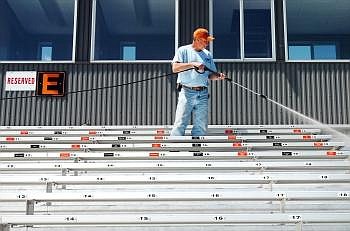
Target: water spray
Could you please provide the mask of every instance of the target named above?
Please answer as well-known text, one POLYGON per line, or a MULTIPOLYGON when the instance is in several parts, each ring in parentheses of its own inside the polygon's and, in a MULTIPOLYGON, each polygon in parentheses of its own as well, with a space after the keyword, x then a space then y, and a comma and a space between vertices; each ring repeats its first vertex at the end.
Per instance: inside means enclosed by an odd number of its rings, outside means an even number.
MULTIPOLYGON (((253 94, 258 96, 267 101, 269 101, 274 104, 281 108, 294 114, 305 120, 310 122, 315 125, 319 126, 319 127, 329 131, 330 132, 336 136, 338 136, 345 144, 345 149, 349 149, 350 147, 350 137, 332 128, 328 125, 320 122, 305 115, 286 106, 276 101, 269 98, 265 95, 254 91, 234 81, 230 78, 226 77, 225 80, 253 94)), ((203 72, 199 72, 199 68, 194 68, 197 72, 202 74, 206 71, 208 71, 214 74, 219 75, 221 74, 205 66, 203 72)))

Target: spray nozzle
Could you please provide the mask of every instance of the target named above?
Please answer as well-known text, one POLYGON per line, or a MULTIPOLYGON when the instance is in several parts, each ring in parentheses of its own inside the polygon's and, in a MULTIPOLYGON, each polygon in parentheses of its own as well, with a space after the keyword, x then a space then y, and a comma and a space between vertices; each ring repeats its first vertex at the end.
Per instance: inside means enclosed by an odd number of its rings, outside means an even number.
POLYGON ((195 66, 194 69, 197 73, 202 74, 206 71, 206 68, 205 68, 201 71, 200 72, 200 68, 195 66))
POLYGON ((204 66, 204 67, 201 72, 200 69, 201 68, 194 66, 194 69, 197 73, 202 74, 206 71, 208 71, 214 73, 218 73, 212 70, 206 66, 204 66))

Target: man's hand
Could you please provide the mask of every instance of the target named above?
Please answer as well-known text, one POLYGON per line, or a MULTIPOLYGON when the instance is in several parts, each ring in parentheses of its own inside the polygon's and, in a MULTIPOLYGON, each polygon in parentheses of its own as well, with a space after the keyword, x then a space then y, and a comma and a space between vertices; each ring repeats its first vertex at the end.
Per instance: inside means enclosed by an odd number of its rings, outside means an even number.
POLYGON ((205 66, 203 63, 199 62, 191 62, 192 66, 198 70, 199 72, 203 72, 204 74, 204 70, 205 66))
POLYGON ((210 80, 224 80, 226 77, 227 76, 223 73, 222 73, 217 72, 213 73, 209 76, 210 80))
POLYGON ((217 73, 217 78, 222 80, 226 78, 226 75, 223 73, 217 73))

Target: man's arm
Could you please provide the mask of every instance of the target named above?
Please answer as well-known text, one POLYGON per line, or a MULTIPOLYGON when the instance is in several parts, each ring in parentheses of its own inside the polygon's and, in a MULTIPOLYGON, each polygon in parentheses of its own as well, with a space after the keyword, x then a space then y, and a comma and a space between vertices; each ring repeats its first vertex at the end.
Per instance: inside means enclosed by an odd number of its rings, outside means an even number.
POLYGON ((210 80, 221 80, 225 79, 226 75, 224 73, 220 73, 216 72, 209 75, 209 77, 210 80))
POLYGON ((199 71, 203 71, 205 66, 204 65, 203 63, 198 62, 182 63, 178 62, 174 62, 173 64, 172 62, 172 70, 175 74, 176 73, 193 68, 195 68, 195 67, 199 69, 199 71))

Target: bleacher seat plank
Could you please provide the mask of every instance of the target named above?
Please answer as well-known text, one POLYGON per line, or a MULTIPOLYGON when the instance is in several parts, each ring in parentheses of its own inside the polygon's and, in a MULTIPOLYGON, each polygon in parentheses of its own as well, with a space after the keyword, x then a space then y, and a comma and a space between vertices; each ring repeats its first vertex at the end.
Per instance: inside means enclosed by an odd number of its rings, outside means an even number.
POLYGON ((48 143, 11 144, 0 144, 0 151, 11 150, 29 150, 27 149, 36 150, 82 150, 86 149, 93 150, 121 149, 122 150, 168 150, 166 149, 175 150, 186 150, 190 149, 199 150, 197 149, 206 150, 221 150, 225 149, 234 150, 246 148, 255 149, 279 149, 284 148, 325 149, 339 149, 345 145, 344 142, 277 142, 249 143, 243 142, 221 143, 162 143, 159 142, 155 143, 118 143, 114 144, 110 143, 98 144, 90 144, 88 143, 84 144, 80 143, 70 144, 64 144, 58 143, 56 144, 48 143))
MULTIPOLYGON (((155 135, 170 136, 170 130, 159 129, 149 130, 98 130, 67 130, 63 129, 61 130, 0 130, 0 136, 40 136, 45 135, 68 136, 80 135, 89 136, 98 136, 133 135, 155 135)), ((233 135, 256 134, 266 135, 277 134, 290 134, 309 135, 313 135, 318 134, 322 131, 319 129, 311 129, 313 128, 305 129, 242 129, 221 129, 217 128, 208 130, 208 134, 211 135, 217 134, 224 135, 233 135)), ((191 130, 188 129, 184 131, 187 136, 191 135, 191 130)))
POLYGON ((295 213, 259 214, 240 214, 218 213, 203 213, 199 214, 191 213, 126 213, 122 214, 86 215, 12 215, 0 216, 0 224, 23 225, 42 225, 46 224, 79 225, 86 224, 86 225, 109 224, 118 224, 122 225, 131 224, 141 224, 145 225, 154 224, 179 224, 183 225, 204 224, 271 224, 275 223, 294 224, 299 222, 312 223, 350 223, 350 213, 295 213))
POLYGON ((144 151, 122 151, 116 152, 112 151, 104 152, 97 152, 93 151, 89 152, 30 152, 0 152, 0 161, 14 161, 47 160, 55 160, 59 161, 74 160, 98 160, 121 159, 187 159, 185 160, 192 159, 198 160, 205 159, 234 159, 257 158, 265 158, 292 159, 305 158, 311 159, 315 158, 328 159, 350 158, 350 151, 334 150, 270 150, 266 151, 243 151, 219 152, 211 151, 213 152, 183 151, 159 151, 146 152, 144 151))
POLYGON ((201 173, 199 174, 193 173, 121 173, 110 175, 82 176, 32 176, 32 175, 4 177, 0 178, 0 184, 10 184, 14 185, 27 184, 45 184, 49 183, 60 184, 82 184, 136 184, 167 184, 267 184, 271 183, 278 184, 286 184, 329 183, 350 183, 350 174, 341 174, 333 173, 329 174, 311 173, 307 174, 303 173, 297 174, 299 173, 269 173, 267 174, 261 173, 253 175, 249 174, 219 173, 201 173))
POLYGON ((142 191, 128 190, 113 192, 91 192, 87 193, 69 192, 64 192, 42 193, 38 192, 32 193, 23 192, 13 193, 0 193, 0 202, 13 202, 33 200, 36 201, 49 201, 53 202, 66 201, 216 201, 220 200, 237 201, 279 201, 283 200, 288 201, 320 201, 335 200, 350 201, 350 191, 260 191, 238 191, 240 190, 231 191, 223 189, 205 189, 195 190, 191 189, 183 190, 176 190, 172 189, 166 190, 145 190, 142 191))
POLYGON ((151 171, 190 170, 257 170, 261 171, 274 170, 350 170, 350 161, 311 161, 285 162, 281 161, 267 162, 259 161, 249 162, 215 161, 191 161, 189 160, 185 162, 183 161, 123 161, 103 163, 22 163, 10 163, 0 164, 0 171, 14 172, 15 171, 56 171, 60 170, 83 171, 142 171, 146 170, 151 171))
POLYGON ((198 136, 194 137, 190 136, 84 136, 78 137, 70 136, 66 137, 62 136, 38 136, 30 137, 10 136, 0 137, 0 142, 7 143, 17 143, 38 142, 43 143, 72 142, 79 142, 83 143, 90 142, 99 142, 97 143, 114 141, 125 142, 192 142, 221 142, 244 141, 262 141, 260 142, 273 141, 328 141, 333 137, 330 135, 263 135, 231 135, 229 136, 198 136))
MULTIPOLYGON (((87 125, 82 125, 80 126, 0 126, 0 130, 31 130, 29 129, 36 130, 122 130, 127 129, 134 130, 143 129, 147 130, 154 129, 162 129, 169 130, 173 128, 173 125, 101 125, 103 126, 95 125, 91 126, 87 125)), ((271 125, 265 124, 267 125, 208 125, 208 129, 287 129, 302 129, 315 128, 319 129, 319 125, 307 124, 288 124, 284 125, 274 124, 269 124, 271 125)), ((192 125, 188 125, 187 129, 192 129, 193 127, 192 125)))

